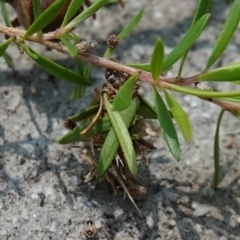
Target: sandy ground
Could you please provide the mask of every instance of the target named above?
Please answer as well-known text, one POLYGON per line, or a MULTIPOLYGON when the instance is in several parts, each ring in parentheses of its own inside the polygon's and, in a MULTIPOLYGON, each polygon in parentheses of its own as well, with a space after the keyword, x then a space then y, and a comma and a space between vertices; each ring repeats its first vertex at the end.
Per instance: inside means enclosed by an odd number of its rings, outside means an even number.
MULTIPOLYGON (((91 220, 97 228, 97 240, 109 239, 180 240, 240 240, 240 181, 239 176, 240 164, 239 160, 240 138, 239 122, 229 114, 224 115, 221 131, 221 182, 218 191, 212 189, 213 157, 213 139, 217 117, 220 110, 217 106, 193 97, 179 94, 174 95, 183 106, 191 119, 194 135, 193 141, 187 145, 181 138, 182 158, 179 163, 173 160, 168 152, 162 139, 157 142, 158 150, 149 155, 149 167, 139 166, 141 184, 148 189, 146 195, 135 201, 142 212, 141 217, 130 201, 121 195, 115 196, 107 183, 94 181, 84 184, 84 176, 88 168, 78 156, 78 149, 73 149, 69 146, 61 146, 55 141, 66 132, 62 125, 62 119, 79 111, 90 101, 94 86, 101 87, 104 80, 104 71, 95 67, 92 74, 93 87, 88 89, 83 100, 74 102, 69 101, 69 96, 73 88, 71 84, 63 82, 44 72, 25 55, 20 55, 16 47, 12 46, 7 50, 13 61, 13 68, 9 69, 1 57, 0 62, 0 209, 0 240, 48 239, 57 240, 63 239, 70 240, 85 239, 84 230, 87 220, 91 220)), ((184 0, 156 0, 146 1, 128 1, 124 10, 117 6, 109 6, 98 12, 96 21, 90 20, 76 30, 83 39, 94 39, 99 43, 93 54, 101 54, 106 50, 106 38, 112 33, 118 33, 141 8, 145 8, 145 14, 140 24, 122 44, 114 55, 123 63, 149 61, 156 38, 161 36, 166 46, 167 53, 177 44, 191 24, 192 12, 196 5, 196 1, 184 0)), ((184 68, 184 76, 189 76, 202 70, 228 11, 229 7, 224 1, 218 0, 214 7, 211 19, 205 31, 194 45, 184 68)), ((219 66, 239 61, 240 57, 240 31, 238 30, 233 40, 217 64, 219 66)), ((49 51, 35 44, 33 48, 61 64, 75 69, 75 61, 69 57, 53 51, 49 51)), ((218 89, 227 90, 232 89, 229 84, 221 84, 218 89)), ((144 85, 144 95, 150 98, 151 94, 144 85)), ((177 71, 176 66, 168 74, 174 77, 177 71)))

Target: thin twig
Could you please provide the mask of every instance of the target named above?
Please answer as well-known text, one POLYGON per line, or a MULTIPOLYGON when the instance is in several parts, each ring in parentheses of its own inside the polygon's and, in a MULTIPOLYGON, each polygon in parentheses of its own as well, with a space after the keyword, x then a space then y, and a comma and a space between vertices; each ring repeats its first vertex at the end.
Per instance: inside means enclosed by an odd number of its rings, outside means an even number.
POLYGON ((93 118, 91 122, 88 126, 88 127, 84 129, 84 130, 80 132, 80 135, 83 135, 87 133, 94 125, 100 116, 103 108, 103 98, 100 91, 98 90, 100 89, 94 89, 99 98, 100 102, 99 104, 99 108, 97 113, 94 118, 93 118))
MULTIPOLYGON (((154 81, 152 78, 151 73, 136 69, 110 60, 93 55, 89 54, 83 54, 79 53, 76 57, 85 61, 93 64, 103 68, 108 68, 112 69, 131 75, 138 73, 139 78, 138 80, 149 83, 149 84, 157 86, 157 85, 162 87, 166 89, 172 89, 168 83, 185 86, 189 86, 197 81, 197 75, 192 76, 192 77, 177 79, 172 78, 168 78, 164 76, 160 76, 159 81, 154 81)), ((50 33, 46 33, 41 36, 35 34, 24 40, 38 43, 46 46, 51 49, 54 49, 60 52, 65 54, 69 54, 68 50, 65 46, 60 43, 56 42, 48 41, 50 33)), ((9 37, 15 37, 16 41, 21 41, 25 33, 25 31, 19 29, 7 27, 0 24, 0 33, 1 33, 9 37)), ((225 101, 219 100, 215 100, 212 102, 219 106, 225 110, 233 113, 240 110, 240 104, 235 102, 225 101)), ((52 35, 55 32, 51 32, 52 35)), ((204 100, 208 99, 202 98, 204 100)))

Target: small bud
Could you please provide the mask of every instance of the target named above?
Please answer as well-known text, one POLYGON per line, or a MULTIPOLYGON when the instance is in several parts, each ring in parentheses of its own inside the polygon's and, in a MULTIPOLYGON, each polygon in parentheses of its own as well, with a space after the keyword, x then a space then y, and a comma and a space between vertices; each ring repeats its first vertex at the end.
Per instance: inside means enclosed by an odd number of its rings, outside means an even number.
POLYGON ((67 118, 63 121, 64 128, 65 127, 67 129, 72 130, 77 126, 76 122, 73 121, 67 118))
POLYGON ((114 34, 112 34, 112 35, 108 37, 107 42, 107 43, 109 46, 110 47, 114 49, 115 48, 120 44, 120 40, 118 36, 114 34))

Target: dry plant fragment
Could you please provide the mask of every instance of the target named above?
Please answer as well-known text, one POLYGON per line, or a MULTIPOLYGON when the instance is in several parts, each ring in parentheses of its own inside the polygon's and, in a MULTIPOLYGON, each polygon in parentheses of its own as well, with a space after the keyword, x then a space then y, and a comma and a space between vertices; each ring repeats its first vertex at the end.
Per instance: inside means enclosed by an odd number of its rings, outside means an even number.
POLYGON ((109 36, 107 40, 107 44, 110 45, 108 46, 114 49, 115 48, 120 44, 120 40, 118 36, 114 34, 113 34, 109 36))
POLYGON ((73 121, 67 118, 65 120, 64 118, 63 124, 65 128, 69 130, 73 130, 77 125, 76 122, 73 121))
POLYGON ((75 46, 78 50, 79 54, 82 54, 83 56, 87 56, 90 52, 97 44, 98 43, 94 40, 86 40, 88 41, 83 41, 75 46))

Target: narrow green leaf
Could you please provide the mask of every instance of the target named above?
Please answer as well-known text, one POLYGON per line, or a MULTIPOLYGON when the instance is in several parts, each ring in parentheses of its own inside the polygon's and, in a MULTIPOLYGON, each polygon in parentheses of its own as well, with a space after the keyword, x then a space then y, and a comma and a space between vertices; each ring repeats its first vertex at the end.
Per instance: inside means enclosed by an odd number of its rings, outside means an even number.
POLYGON ((149 72, 151 72, 151 63, 143 63, 141 64, 125 64, 128 66, 133 67, 137 69, 143 70, 149 72))
POLYGON ((159 122, 164 138, 169 149, 172 154, 177 161, 181 160, 180 159, 180 146, 175 128, 172 120, 168 110, 165 104, 155 87, 153 87, 153 93, 154 97, 155 107, 159 122))
POLYGON ((240 112, 235 112, 237 113, 233 113, 233 114, 240 122, 240 112))
POLYGON ((76 114, 70 117, 67 118, 71 120, 73 120, 71 121, 77 122, 89 117, 96 113, 97 113, 97 112, 99 108, 99 102, 85 109, 79 113, 76 114))
POLYGON ((14 38, 15 37, 12 37, 2 43, 0 45, 0 56, 2 56, 5 52, 9 45, 13 42, 14 38))
MULTIPOLYGON (((101 153, 100 153, 98 165, 97 174, 98 177, 101 177, 110 165, 117 153, 117 151, 119 147, 119 143, 113 127, 112 127, 108 134, 102 147, 101 153)), ((132 100, 130 106, 126 109, 120 112, 120 115, 124 122, 126 126, 126 128, 128 128, 133 120, 134 117, 139 105, 139 101, 137 100, 132 100)))
POLYGON ((200 74, 197 79, 200 81, 213 81, 222 82, 239 81, 240 79, 240 62, 236 63, 235 63, 219 68, 218 68, 212 71, 200 74))
POLYGON ((140 21, 144 13, 144 9, 141 9, 138 13, 132 20, 130 23, 128 23, 120 33, 118 36, 121 41, 125 39, 134 28, 140 21))
MULTIPOLYGON (((212 4, 212 0, 199 0, 198 3, 193 20, 191 26, 191 27, 204 15, 208 13, 210 13, 210 11, 212 4)), ((182 56, 180 65, 178 73, 178 78, 181 78, 181 75, 184 63, 186 59, 188 52, 188 51, 182 56)))
POLYGON ((164 57, 164 46, 162 41, 161 38, 158 38, 155 45, 151 60, 151 72, 153 80, 156 81, 158 80, 162 70, 162 68, 164 57))
POLYGON ((213 0, 199 0, 198 3, 194 16, 191 26, 192 26, 204 15, 208 13, 210 13, 211 8, 213 0))
POLYGON ((38 32, 48 25, 57 15, 58 14, 65 3, 65 0, 57 0, 52 4, 42 13, 39 16, 31 25, 27 30, 23 37, 23 39, 25 39, 37 32, 38 32))
POLYGON ((0 1, 1 5, 1 10, 4 21, 7 27, 12 27, 12 25, 9 15, 8 10, 6 5, 6 1, 4 0, 2 0, 0 1))
POLYGON ((179 92, 185 93, 200 97, 207 98, 215 98, 232 97, 237 97, 240 95, 240 91, 222 92, 213 91, 201 90, 190 88, 185 87, 173 84, 168 83, 169 88, 174 91, 179 92))
POLYGON ((70 96, 70 100, 76 100, 81 99, 84 95, 86 88, 86 86, 80 85, 76 85, 74 89, 70 96))
POLYGON ((112 110, 112 108, 111 104, 108 100, 106 95, 104 95, 104 100, 107 112, 113 128, 117 137, 119 144, 121 147, 125 160, 132 175, 136 176, 137 174, 137 164, 136 157, 133 145, 132 140, 129 134, 128 127, 125 123, 124 121, 130 120, 129 118, 133 119, 134 115, 133 113, 132 113, 125 117, 128 119, 123 120, 123 119, 119 112, 115 111, 112 110))
POLYGON ((223 52, 226 48, 232 37, 238 26, 240 18, 240 13, 239 15, 240 9, 240 0, 235 0, 232 6, 229 14, 225 22, 222 30, 214 46, 209 58, 208 59, 204 72, 205 72, 213 65, 223 52))
POLYGON ((214 140, 214 169, 213 186, 216 190, 219 183, 219 179, 220 165, 219 161, 220 157, 219 150, 219 132, 220 124, 222 119, 223 113, 224 115, 224 110, 221 110, 221 111, 218 118, 216 130, 214 140))
POLYGON ((138 74, 134 74, 123 84, 117 93, 113 101, 112 108, 113 106, 113 111, 121 111, 127 108, 131 103, 133 95, 134 87, 136 82, 138 78, 138 74))
POLYGON ((90 122, 85 123, 75 128, 63 136, 58 140, 58 143, 63 144, 68 144, 72 143, 86 140, 94 136, 108 132, 111 128, 112 126, 110 121, 108 117, 106 117, 98 119, 94 126, 85 134, 79 134, 89 126, 90 122))
POLYGON ((82 59, 77 59, 77 65, 78 73, 81 75, 85 75, 85 72, 83 63, 82 59))
MULTIPOLYGON (((141 9, 138 13, 132 20, 131 22, 127 24, 124 28, 119 34, 118 36, 119 40, 120 41, 124 40, 131 32, 134 28, 140 21, 144 13, 144 9, 141 9)), ((108 58, 106 59, 110 58, 111 55, 114 49, 113 49, 109 47, 108 47, 103 56, 103 58, 108 58)))
MULTIPOLYGON (((70 96, 70 100, 76 100, 81 99, 84 95, 86 88, 86 86, 80 85, 76 85, 73 91, 70 96)), ((77 60, 78 74, 81 75, 85 75, 85 73, 82 59, 75 59, 77 60)))
POLYGON ((72 0, 68 8, 63 20, 61 27, 66 25, 71 19, 74 15, 79 9, 82 5, 83 4, 83 0, 72 0))
POLYGON ((78 53, 78 49, 68 41, 65 37, 66 36, 62 36, 61 38, 60 36, 60 39, 67 48, 71 56, 71 57, 75 57, 78 53))
POLYGON ((11 61, 9 57, 5 52, 3 55, 2 55, 6 62, 9 68, 11 68, 11 61))
POLYGON ((227 97, 219 98, 219 100, 223 100, 233 102, 240 103, 240 96, 236 96, 238 97, 227 97))
POLYGON ((61 28, 63 32, 68 32, 70 31, 75 27, 91 16, 105 5, 108 1, 109 0, 98 0, 98 1, 94 3, 71 21, 68 24, 61 28))
POLYGON ((41 67, 46 71, 58 78, 69 82, 74 83, 79 85, 80 83, 83 85, 90 86, 92 83, 83 76, 79 75, 72 71, 54 62, 47 58, 42 56, 34 51, 26 45, 24 43, 22 46, 26 52, 29 56, 31 58, 41 67))
POLYGON ((183 109, 171 95, 165 90, 164 91, 165 97, 172 114, 178 125, 180 129, 185 140, 185 141, 190 142, 192 138, 192 131, 190 122, 188 116, 183 109))
POLYGON ((163 67, 162 71, 164 71, 170 67, 179 59, 183 56, 183 54, 187 52, 195 41, 197 39, 204 28, 210 16, 210 14, 206 14, 200 18, 192 27, 187 33, 184 37, 172 51, 166 56, 164 60, 163 67))
POLYGON ((145 119, 158 119, 154 106, 151 105, 144 97, 140 96, 139 97, 140 103, 140 107, 138 109, 136 114, 141 116, 145 119))
POLYGON ((40 0, 32 0, 33 9, 34 15, 34 19, 36 19, 40 16, 41 12, 41 4, 40 0))

